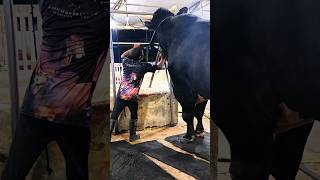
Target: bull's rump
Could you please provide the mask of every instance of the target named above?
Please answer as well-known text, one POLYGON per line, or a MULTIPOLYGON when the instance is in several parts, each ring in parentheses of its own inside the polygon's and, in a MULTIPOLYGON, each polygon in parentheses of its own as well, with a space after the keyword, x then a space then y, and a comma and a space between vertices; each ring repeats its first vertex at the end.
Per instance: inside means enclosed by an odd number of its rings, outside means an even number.
POLYGON ((196 21, 196 22, 189 26, 183 29, 179 28, 175 28, 173 34, 183 34, 179 31, 181 31, 188 36, 174 36, 170 45, 168 53, 169 67, 170 74, 173 80, 174 86, 176 86, 175 90, 175 94, 178 94, 182 96, 186 96, 186 98, 190 98, 190 95, 194 96, 198 94, 205 98, 210 99, 210 43, 209 22, 200 22, 196 21))
MULTIPOLYGON (((271 0, 258 3, 253 3, 253 1, 245 1, 226 0, 222 1, 217 1, 215 12, 215 24, 214 28, 215 40, 216 59, 214 67, 215 86, 219 89, 230 89, 232 83, 236 85, 229 92, 218 94, 221 96, 233 96, 245 88, 240 86, 247 86, 252 93, 248 95, 244 92, 241 96, 246 95, 247 102, 257 97, 257 92, 264 88, 269 89, 273 96, 279 99, 279 102, 283 101, 292 109, 296 111, 301 112, 308 117, 320 117, 320 82, 317 77, 320 77, 320 13, 318 9, 320 2, 314 1, 290 1, 286 0, 282 1, 271 0)), ((260 101, 261 107, 272 108, 264 101, 260 101)))

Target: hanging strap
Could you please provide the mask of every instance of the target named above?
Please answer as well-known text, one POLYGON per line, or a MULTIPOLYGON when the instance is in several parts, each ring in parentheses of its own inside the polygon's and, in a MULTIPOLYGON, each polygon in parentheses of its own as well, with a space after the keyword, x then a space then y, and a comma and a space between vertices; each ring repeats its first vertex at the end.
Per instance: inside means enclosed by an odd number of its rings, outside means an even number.
MULTIPOLYGON (((160 59, 161 57, 161 52, 162 51, 158 50, 156 58, 155 64, 155 66, 160 59)), ((150 89, 154 78, 155 72, 154 73, 153 71, 152 76, 150 80, 149 87, 150 89)))

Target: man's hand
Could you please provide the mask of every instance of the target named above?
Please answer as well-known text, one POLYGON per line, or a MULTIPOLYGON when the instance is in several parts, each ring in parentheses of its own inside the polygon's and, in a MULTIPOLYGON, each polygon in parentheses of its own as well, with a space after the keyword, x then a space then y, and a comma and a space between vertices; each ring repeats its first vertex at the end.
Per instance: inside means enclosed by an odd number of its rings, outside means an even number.
POLYGON ((159 61, 158 59, 156 66, 157 65, 160 70, 161 68, 165 62, 166 60, 166 59, 163 54, 164 53, 160 53, 159 57, 159 61))
POLYGON ((133 48, 137 48, 141 46, 139 43, 135 43, 133 47, 133 48))

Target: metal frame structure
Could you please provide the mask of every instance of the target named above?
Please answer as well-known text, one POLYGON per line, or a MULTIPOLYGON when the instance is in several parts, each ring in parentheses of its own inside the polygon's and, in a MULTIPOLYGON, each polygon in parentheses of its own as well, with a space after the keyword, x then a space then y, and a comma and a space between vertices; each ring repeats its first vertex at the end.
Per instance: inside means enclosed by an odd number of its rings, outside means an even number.
MULTIPOLYGON (((127 8, 128 6, 145 7, 160 8, 160 6, 148 5, 138 4, 128 3, 128 0, 118 0, 115 2, 110 4, 114 4, 110 11, 112 17, 112 14, 123 14, 127 15, 126 22, 126 26, 128 26, 128 15, 137 15, 152 16, 153 14, 153 12, 148 12, 138 11, 140 12, 134 11, 128 11, 127 8), (123 6, 127 7, 126 8, 126 10, 118 10, 123 6)), ((190 11, 190 13, 195 13, 193 12, 201 11, 203 16, 204 12, 209 12, 208 10, 204 10, 204 8, 209 5, 210 5, 210 0, 200 0, 196 2, 188 7, 190 11)), ((135 27, 132 25, 131 25, 132 27, 140 29, 142 27, 135 27)), ((111 19, 113 19, 116 21, 114 18, 111 19)), ((120 22, 117 21, 119 24, 120 22)))
POLYGON ((19 101, 18 82, 17 69, 16 54, 15 49, 16 51, 15 38, 13 22, 13 14, 12 10, 13 6, 13 1, 11 0, 4 0, 3 3, 4 12, 5 28, 5 32, 7 39, 8 62, 9 70, 10 89, 11 111, 11 121, 12 137, 13 137, 15 132, 16 122, 18 118, 19 110, 19 101))
POLYGON ((110 43, 109 50, 110 58, 112 69, 112 79, 113 83, 112 81, 113 85, 113 96, 115 102, 116 94, 116 87, 115 78, 114 63, 114 57, 113 46, 112 33, 112 29, 110 29, 110 43))

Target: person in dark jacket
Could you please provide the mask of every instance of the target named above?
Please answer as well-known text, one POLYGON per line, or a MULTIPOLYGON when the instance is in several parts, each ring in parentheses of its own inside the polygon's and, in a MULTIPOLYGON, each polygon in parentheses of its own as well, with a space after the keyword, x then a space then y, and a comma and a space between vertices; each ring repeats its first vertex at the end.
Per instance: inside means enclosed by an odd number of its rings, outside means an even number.
POLYGON ((129 141, 134 141, 140 138, 136 133, 138 113, 138 95, 145 73, 150 72, 154 72, 157 70, 161 69, 161 67, 164 62, 164 57, 155 65, 148 63, 142 63, 141 61, 143 58, 143 50, 139 44, 135 44, 134 47, 123 53, 121 56, 123 64, 123 76, 122 81, 118 90, 115 102, 110 121, 110 138, 113 130, 114 130, 115 124, 120 114, 126 105, 129 109, 131 114, 131 119, 129 125, 130 134, 129 141))

